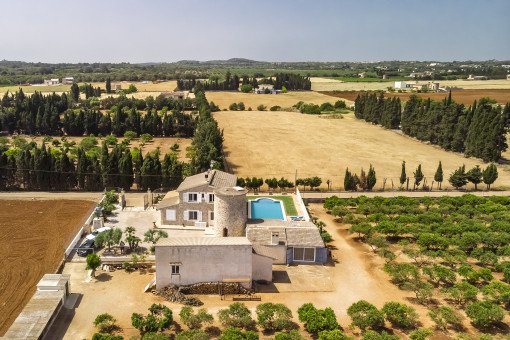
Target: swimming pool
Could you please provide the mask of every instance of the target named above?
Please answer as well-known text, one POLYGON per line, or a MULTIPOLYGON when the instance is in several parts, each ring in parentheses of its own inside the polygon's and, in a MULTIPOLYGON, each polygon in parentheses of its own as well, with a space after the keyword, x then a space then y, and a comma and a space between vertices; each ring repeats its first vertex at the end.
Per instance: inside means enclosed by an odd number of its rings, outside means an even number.
POLYGON ((256 219, 275 219, 286 220, 286 215, 284 209, 283 202, 269 198, 257 198, 259 199, 249 201, 249 218, 256 219))

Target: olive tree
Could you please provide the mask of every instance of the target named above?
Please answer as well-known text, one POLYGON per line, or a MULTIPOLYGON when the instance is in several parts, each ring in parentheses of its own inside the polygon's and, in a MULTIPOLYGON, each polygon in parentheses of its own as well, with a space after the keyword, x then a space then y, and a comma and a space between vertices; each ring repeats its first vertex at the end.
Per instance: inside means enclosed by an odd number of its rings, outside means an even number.
POLYGON ((347 313, 352 320, 351 326, 357 327, 364 331, 367 327, 376 328, 381 328, 384 324, 384 314, 375 307, 375 306, 364 300, 361 300, 351 305, 348 309, 347 313))

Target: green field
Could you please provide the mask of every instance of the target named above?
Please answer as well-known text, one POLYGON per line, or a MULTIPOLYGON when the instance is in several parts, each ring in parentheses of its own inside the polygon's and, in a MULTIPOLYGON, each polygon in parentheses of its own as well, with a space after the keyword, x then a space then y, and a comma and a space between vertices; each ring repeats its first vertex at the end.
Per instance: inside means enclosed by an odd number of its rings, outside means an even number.
POLYGON ((290 196, 247 196, 247 201, 252 200, 254 200, 258 198, 269 198, 282 201, 284 206, 285 210, 287 216, 296 216, 298 215, 297 210, 294 204, 293 198, 290 196))
POLYGON ((65 92, 70 90, 71 86, 72 85, 66 85, 44 86, 21 86, 17 85, 19 86, 0 86, 0 93, 4 93, 8 91, 11 93, 18 92, 20 88, 22 89, 24 93, 45 92, 65 92))

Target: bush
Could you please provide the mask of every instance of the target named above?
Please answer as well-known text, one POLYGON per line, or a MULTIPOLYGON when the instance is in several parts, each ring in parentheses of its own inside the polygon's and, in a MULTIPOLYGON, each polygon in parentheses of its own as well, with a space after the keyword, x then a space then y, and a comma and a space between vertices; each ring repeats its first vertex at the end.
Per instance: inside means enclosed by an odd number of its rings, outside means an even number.
POLYGON ((109 333, 113 331, 115 327, 115 325, 116 319, 111 315, 107 313, 103 313, 105 314, 101 314, 96 317, 93 323, 96 328, 102 333, 109 333))
POLYGON ((415 325, 418 318, 418 315, 413 307, 408 306, 397 302, 388 302, 383 306, 382 311, 385 315, 386 319, 393 325, 397 327, 408 328, 415 325))
POLYGON ((204 308, 199 309, 195 315, 191 306, 186 306, 181 309, 181 311, 179 315, 181 320, 188 328, 193 329, 197 329, 202 327, 203 323, 209 323, 209 324, 213 322, 213 316, 207 313, 207 310, 204 308))
POLYGON ((479 302, 474 302, 467 306, 466 311, 466 315, 472 320, 475 325, 484 327, 488 327, 494 324, 502 321, 504 317, 504 310, 499 306, 495 304, 490 301, 477 301, 479 302))
POLYGON ((230 305, 228 309, 223 309, 218 312, 218 317, 223 326, 226 327, 247 328, 254 322, 251 315, 251 311, 247 308, 245 304, 237 302, 230 305))
POLYGON ((126 131, 124 134, 124 138, 130 141, 131 140, 137 137, 137 133, 133 131, 126 131))
POLYGON ((241 86, 241 90, 243 93, 247 93, 251 92, 253 88, 252 89, 252 85, 248 84, 246 84, 241 86))
POLYGON ((348 337, 339 329, 334 329, 336 330, 327 331, 323 331, 319 333, 319 335, 318 340, 344 340, 353 339, 349 337, 348 337))
POLYGON ((382 331, 382 333, 378 333, 374 331, 370 330, 366 332, 365 332, 362 338, 362 340, 399 340, 398 336, 389 334, 385 331, 382 331))
POLYGON ((133 313, 131 317, 132 326, 141 331, 142 332, 156 332, 160 330, 164 330, 169 328, 173 321, 173 317, 172 312, 169 308, 163 305, 159 304, 152 304, 149 309, 150 313, 145 317, 141 314, 133 313))
POLYGON ((276 105, 274 107, 273 105, 270 109, 270 111, 278 111, 282 108, 280 106, 276 105))
POLYGON ((441 306, 437 308, 431 308, 428 314, 438 327, 444 330, 447 329, 448 325, 454 325, 460 323, 461 319, 460 315, 457 311, 450 307, 446 306, 441 306))
POLYGON ((257 106, 257 110, 260 111, 265 111, 267 108, 265 105, 261 104, 257 106))
POLYGON ((426 340, 428 337, 433 335, 434 334, 432 330, 425 328, 420 328, 422 329, 417 329, 413 331, 409 334, 410 339, 413 340, 426 340))
POLYGON ((335 109, 345 109, 347 107, 345 101, 341 100, 337 100, 339 101, 336 101, 334 105, 335 109))
POLYGON ((229 110, 232 111, 236 111, 238 110, 238 106, 237 103, 232 103, 231 105, 230 103, 229 110))
POLYGON ((243 111, 245 110, 245 104, 243 102, 239 102, 237 105, 238 106, 238 110, 243 111))
POLYGON ((324 330, 333 330, 339 327, 334 311, 330 307, 322 310, 315 308, 312 303, 307 303, 299 307, 298 310, 299 321, 305 323, 305 328, 309 333, 317 334, 324 330))
POLYGON ((168 335, 167 335, 160 333, 150 332, 148 332, 142 335, 141 340, 167 340, 169 339, 168 335))
POLYGON ((265 329, 272 330, 281 330, 289 328, 291 324, 292 314, 291 310, 283 304, 263 303, 265 304, 259 304, 256 309, 257 319, 257 323, 265 329))
POLYGON ((283 332, 277 333, 274 339, 275 340, 304 340, 303 335, 302 337, 298 330, 291 330, 291 331, 287 333, 283 332))
POLYGON ((381 328, 384 324, 384 314, 375 307, 375 306, 364 300, 360 300, 349 307, 347 311, 348 314, 352 320, 351 326, 359 327, 363 332, 367 327, 376 328, 381 328))
POLYGON ((122 340, 125 339, 121 336, 117 336, 106 334, 99 333, 95 333, 92 337, 92 340, 122 340))
POLYGON ((176 335, 175 340, 209 340, 210 336, 204 331, 199 329, 193 329, 191 330, 182 331, 176 335))
POLYGON ((238 329, 233 327, 228 327, 230 328, 225 329, 222 334, 219 340, 258 340, 259 338, 258 333, 251 331, 242 332, 242 331, 238 329))

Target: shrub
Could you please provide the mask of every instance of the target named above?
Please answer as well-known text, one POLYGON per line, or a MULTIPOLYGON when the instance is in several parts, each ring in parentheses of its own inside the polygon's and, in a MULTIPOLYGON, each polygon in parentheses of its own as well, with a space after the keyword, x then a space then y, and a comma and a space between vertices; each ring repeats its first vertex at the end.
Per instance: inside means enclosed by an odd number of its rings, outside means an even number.
POLYGON ((276 105, 274 107, 273 105, 270 109, 270 111, 278 111, 282 108, 280 106, 276 105))
POLYGON ((265 111, 267 108, 265 105, 261 104, 257 106, 257 110, 260 111, 265 111))
POLYGON ((422 329, 417 329, 413 331, 409 334, 410 339, 413 340, 426 340, 428 337, 433 335, 434 334, 432 330, 425 328, 420 328, 422 329))
POLYGON ((177 334, 175 338, 177 340, 209 340, 210 336, 204 331, 200 329, 191 329, 193 330, 189 330, 183 331, 177 334))
POLYGON ((124 134, 124 138, 130 141, 131 140, 137 137, 137 133, 133 131, 126 131, 124 134))
POLYGON ((335 102, 334 107, 337 109, 344 109, 346 108, 346 104, 345 101, 341 100, 339 100, 335 102))
POLYGON ((246 328, 250 326, 253 322, 251 311, 247 308, 245 304, 237 302, 230 305, 228 309, 223 309, 218 312, 218 317, 223 326, 227 327, 246 328))
POLYGON ((242 331, 238 329, 233 327, 228 327, 230 328, 225 329, 222 334, 219 340, 258 340, 259 338, 258 333, 251 331, 242 332, 242 331))
POLYGON ((256 309, 257 319, 257 323, 265 329, 280 330, 287 329, 291 325, 292 313, 288 307, 283 304, 263 303, 265 304, 259 304, 256 309))
POLYGON ((277 333, 274 339, 275 340, 304 340, 303 335, 302 337, 298 330, 291 330, 291 331, 287 333, 283 332, 277 333))
POLYGON ((207 313, 207 310, 204 308, 199 309, 196 314, 194 312, 191 306, 186 306, 181 309, 181 311, 179 315, 181 320, 188 328, 193 329, 197 329, 202 327, 203 323, 213 323, 213 316, 207 313))
POLYGON ((331 308, 327 308, 323 310, 318 309, 314 307, 312 303, 307 303, 299 307, 298 310, 299 321, 305 323, 305 328, 309 333, 317 334, 324 330, 333 330, 338 328, 338 323, 334 312, 331 308))
POLYGON ((149 309, 150 313, 145 317, 141 314, 133 313, 131 317, 132 326, 134 327, 142 332, 156 332, 160 330, 168 329, 173 321, 173 317, 172 312, 169 308, 160 304, 152 304, 149 309))
POLYGON ((328 331, 326 330, 319 333, 319 335, 318 340, 342 340, 353 339, 349 337, 347 337, 340 329, 336 329, 334 330, 328 331))
POLYGON ((378 333, 374 331, 370 330, 366 332, 365 332, 362 338, 362 340, 399 340, 398 336, 389 334, 385 331, 382 331, 382 333, 378 333))
POLYGON ((403 304, 396 302, 388 302, 383 306, 382 311, 385 315, 386 319, 395 326, 400 327, 407 328, 413 326, 416 322, 418 318, 418 315, 413 307, 403 304))
POLYGON ((230 103, 229 110, 232 111, 236 111, 238 110, 238 106, 237 103, 232 103, 231 105, 230 103))
POLYGON ((495 304, 490 301, 477 301, 479 302, 474 302, 467 306, 466 311, 466 315, 472 320, 475 325, 484 327, 488 327, 494 324, 503 320, 504 316, 504 310, 499 306, 495 304))
POLYGON ((95 333, 92 337, 92 340, 122 340, 125 339, 121 336, 117 336, 106 334, 99 333, 95 333))
POLYGON ((103 313, 105 314, 101 314, 96 317, 93 323, 96 328, 102 333, 109 333, 113 331, 115 327, 115 325, 116 319, 111 315, 107 313, 103 313))
POLYGON ((245 110, 245 104, 242 102, 240 102, 237 104, 238 110, 243 111, 245 110))
POLYGON ((252 85, 248 84, 246 84, 241 86, 241 91, 244 93, 248 93, 252 91, 252 85))
POLYGON ((449 326, 447 325, 452 325, 460 323, 461 319, 460 315, 457 311, 450 307, 446 306, 442 306, 435 308, 431 308, 428 314, 438 327, 444 330, 449 326))
POLYGON ((168 335, 167 335, 160 333, 150 332, 148 332, 142 335, 141 340, 167 340, 169 339, 168 335))
POLYGON ((349 307, 347 311, 348 314, 352 320, 351 326, 355 326, 359 328, 363 331, 368 327, 375 328, 381 328, 384 324, 384 314, 375 307, 375 306, 364 300, 360 300, 349 307))

